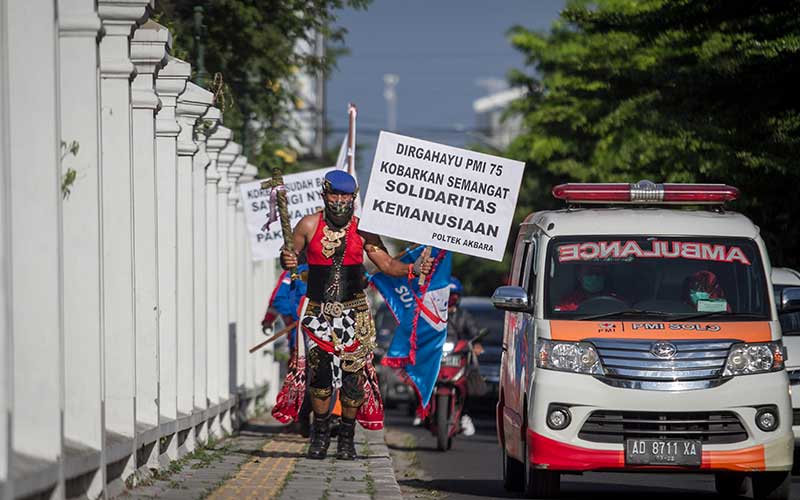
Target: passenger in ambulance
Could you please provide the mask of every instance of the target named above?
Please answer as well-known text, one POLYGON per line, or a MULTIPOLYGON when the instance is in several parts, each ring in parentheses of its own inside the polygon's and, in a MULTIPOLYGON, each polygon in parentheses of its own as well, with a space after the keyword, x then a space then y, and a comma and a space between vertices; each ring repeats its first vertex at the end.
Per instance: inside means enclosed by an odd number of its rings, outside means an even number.
POLYGON ((576 285, 574 290, 563 297, 555 307, 555 311, 565 312, 576 311, 582 303, 589 299, 600 297, 609 297, 617 299, 622 303, 625 303, 617 294, 609 290, 609 269, 608 265, 597 263, 583 263, 578 265, 576 273, 576 285))
POLYGON ((698 271, 686 277, 684 281, 684 301, 696 311, 706 311, 710 312, 719 311, 726 311, 730 312, 731 309, 725 298, 725 293, 716 275, 710 271, 698 271))

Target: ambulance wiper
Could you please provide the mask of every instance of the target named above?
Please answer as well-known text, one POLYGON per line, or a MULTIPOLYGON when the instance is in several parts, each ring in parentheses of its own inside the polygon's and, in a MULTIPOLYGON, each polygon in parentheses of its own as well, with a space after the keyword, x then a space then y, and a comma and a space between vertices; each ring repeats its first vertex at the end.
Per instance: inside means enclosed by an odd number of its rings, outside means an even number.
POLYGON ((636 309, 628 309, 599 314, 580 317, 576 320, 583 321, 587 321, 599 319, 610 318, 618 316, 623 317, 635 316, 636 317, 649 316, 662 317, 671 316, 671 313, 660 311, 636 309))
POLYGON ((682 321, 721 316, 728 317, 732 317, 740 319, 749 319, 764 320, 768 319, 766 315, 753 313, 738 313, 726 311, 708 311, 706 312, 702 312, 680 316, 671 318, 671 321, 682 321))

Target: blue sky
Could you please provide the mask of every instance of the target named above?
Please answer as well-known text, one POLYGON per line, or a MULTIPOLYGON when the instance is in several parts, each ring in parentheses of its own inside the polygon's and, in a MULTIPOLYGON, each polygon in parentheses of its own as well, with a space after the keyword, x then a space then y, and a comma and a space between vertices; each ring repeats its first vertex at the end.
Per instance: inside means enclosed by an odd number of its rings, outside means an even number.
POLYGON ((505 32, 516 24, 545 32, 557 17, 565 0, 374 0, 367 11, 342 10, 339 14, 338 24, 348 29, 345 43, 351 54, 342 57, 328 83, 327 118, 334 131, 329 138, 331 144, 338 144, 347 125, 346 106, 350 100, 359 107, 357 141, 365 148, 359 158, 358 172, 365 173, 370 167, 378 131, 388 126, 383 77, 386 72, 399 75, 397 110, 398 133, 455 146, 473 142, 468 131, 476 126, 472 102, 488 92, 477 83, 480 79, 497 78, 504 79, 510 68, 524 68, 523 56, 510 46, 505 32))

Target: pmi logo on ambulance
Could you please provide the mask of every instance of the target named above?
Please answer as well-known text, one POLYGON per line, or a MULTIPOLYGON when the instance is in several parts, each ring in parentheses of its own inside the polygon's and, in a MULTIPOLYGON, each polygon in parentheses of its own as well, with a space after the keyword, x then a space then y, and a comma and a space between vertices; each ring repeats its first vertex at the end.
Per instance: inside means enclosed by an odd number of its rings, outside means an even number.
POLYGON ((749 260, 740 247, 709 243, 678 241, 652 240, 652 245, 650 250, 642 249, 637 241, 604 241, 563 244, 558 247, 558 257, 560 262, 602 259, 654 258, 705 260, 730 263, 737 262, 747 265, 751 264, 749 260))

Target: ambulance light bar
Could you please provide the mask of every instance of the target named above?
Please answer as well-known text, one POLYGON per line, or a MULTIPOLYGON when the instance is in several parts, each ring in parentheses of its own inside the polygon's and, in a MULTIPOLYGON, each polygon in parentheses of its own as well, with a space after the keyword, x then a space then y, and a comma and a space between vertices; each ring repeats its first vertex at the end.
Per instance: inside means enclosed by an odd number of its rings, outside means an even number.
POLYGON ((628 203, 699 204, 720 204, 737 199, 740 191, 734 187, 722 184, 656 184, 650 181, 643 180, 635 184, 617 183, 569 183, 556 186, 551 190, 554 197, 568 202, 579 203, 628 203))

